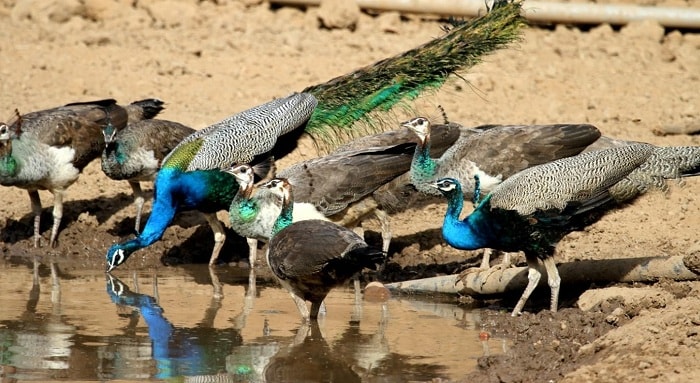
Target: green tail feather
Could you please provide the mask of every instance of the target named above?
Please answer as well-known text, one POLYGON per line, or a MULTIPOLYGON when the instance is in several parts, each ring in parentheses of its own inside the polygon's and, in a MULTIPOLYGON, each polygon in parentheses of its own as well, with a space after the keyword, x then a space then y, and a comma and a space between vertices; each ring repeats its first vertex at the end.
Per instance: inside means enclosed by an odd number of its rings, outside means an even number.
POLYGON ((369 113, 375 111, 387 111, 399 103, 412 100, 425 91, 437 90, 451 74, 463 71, 481 62, 482 57, 519 39, 521 29, 526 23, 521 14, 521 0, 497 0, 489 12, 468 22, 454 27, 443 36, 402 54, 384 60, 321 84, 306 88, 304 92, 310 92, 320 101, 305 130, 311 135, 319 146, 326 149, 334 147, 345 137, 353 137, 368 132, 376 131, 377 125, 370 122, 369 113), (359 121, 367 122, 367 128, 359 131, 351 130, 352 125, 359 121))

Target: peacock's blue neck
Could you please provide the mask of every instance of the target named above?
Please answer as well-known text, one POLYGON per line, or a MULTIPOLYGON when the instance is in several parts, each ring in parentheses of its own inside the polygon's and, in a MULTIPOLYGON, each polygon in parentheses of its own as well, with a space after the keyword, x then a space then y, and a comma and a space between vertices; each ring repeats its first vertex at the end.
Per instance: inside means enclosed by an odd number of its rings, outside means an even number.
POLYGON ((448 195, 448 204, 442 229, 442 233, 445 240, 450 246, 464 250, 472 250, 489 247, 492 232, 488 224, 485 212, 487 208, 488 201, 491 197, 486 197, 476 209, 473 213, 468 216, 462 221, 459 217, 462 211, 464 202, 461 188, 457 188, 448 195))

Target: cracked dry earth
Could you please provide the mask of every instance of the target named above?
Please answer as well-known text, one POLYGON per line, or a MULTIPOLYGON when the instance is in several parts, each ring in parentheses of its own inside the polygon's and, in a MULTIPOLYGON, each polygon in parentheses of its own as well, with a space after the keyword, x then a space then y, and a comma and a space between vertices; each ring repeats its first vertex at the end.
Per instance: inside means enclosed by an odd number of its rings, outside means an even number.
MULTIPOLYGON (((409 49, 440 34, 440 18, 393 13, 370 14, 351 9, 341 19, 355 21, 355 29, 319 27, 319 8, 272 7, 259 1, 4 0, 0 2, 0 101, 6 117, 17 107, 23 113, 72 102, 111 97, 123 103, 154 96, 167 102, 162 116, 200 129, 235 112, 409 49)), ((700 129, 700 33, 665 29, 654 22, 636 22, 624 27, 545 25, 528 27, 520 44, 492 55, 464 75, 470 84, 455 78, 436 94, 422 97, 414 112, 433 116, 441 104, 451 120, 464 124, 581 122, 595 124, 605 135, 661 145, 700 145, 698 135, 686 134, 700 129)), ((651 285, 584 286, 564 293, 561 312, 549 314, 545 300, 534 299, 520 318, 508 316, 509 299, 496 304, 485 328, 493 335, 512 339, 513 344, 504 355, 481 358, 478 370, 463 381, 513 382, 550 381, 579 382, 691 382, 699 377, 700 283, 664 281, 651 285)), ((66 272, 73 268, 103 268, 104 253, 112 243, 131 236, 134 210, 128 184, 107 179, 97 161, 89 165, 75 185, 68 189, 58 248, 31 248, 32 219, 26 191, 3 187, 0 209, 0 250, 5 258, 21 261, 35 254, 58 259, 66 272)), ((689 179, 681 187, 672 182, 669 193, 654 192, 607 216, 584 232, 570 234, 559 246, 558 263, 588 259, 683 255, 700 252, 700 220, 699 179, 689 179)), ((391 216, 395 238, 385 281, 453 273, 477 263, 480 253, 457 252, 443 244, 439 231, 444 205, 437 204, 391 216)), ((205 262, 211 249, 211 232, 197 214, 182 214, 157 244, 134 255, 124 267, 135 269, 182 262, 205 262)), ((246 257, 245 241, 230 239, 222 252, 234 266, 246 257)), ((47 236, 51 221, 51 194, 43 193, 43 233, 47 236)), ((305 145, 279 166, 317 155, 305 145)), ((651 0, 647 3, 700 8, 700 0, 659 2, 651 0)), ((391 125, 411 116, 403 110, 387 117, 391 125)), ((367 222, 371 240, 379 241, 377 224, 367 222)))

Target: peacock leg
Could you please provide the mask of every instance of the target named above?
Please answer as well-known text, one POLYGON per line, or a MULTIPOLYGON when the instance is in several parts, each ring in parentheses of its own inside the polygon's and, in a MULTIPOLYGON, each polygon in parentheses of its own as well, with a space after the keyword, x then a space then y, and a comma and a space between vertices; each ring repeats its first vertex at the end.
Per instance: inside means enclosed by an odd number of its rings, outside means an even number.
POLYGON ((226 236, 224 232, 224 229, 221 223, 218 219, 215 213, 204 213, 206 219, 212 229, 214 233, 214 245, 210 259, 209 265, 214 265, 218 257, 225 240, 226 236))
POLYGON ((536 257, 527 257, 528 269, 528 283, 513 311, 511 316, 516 316, 521 314, 524 305, 531 294, 537 286, 541 277, 540 271, 538 270, 537 259, 536 257))
POLYGON ((490 248, 484 248, 483 251, 482 261, 480 267, 478 267, 482 270, 486 270, 489 269, 490 265, 490 259, 492 254, 494 250, 490 248))
POLYGON ((50 243, 51 248, 55 248, 57 244, 57 237, 62 217, 63 207, 62 201, 63 197, 64 190, 53 190, 54 196, 53 219, 53 224, 51 232, 50 243))
POLYGON ((391 240, 392 236, 388 214, 384 211, 380 209, 377 209, 373 211, 375 215, 379 221, 381 226, 382 245, 382 249, 385 254, 388 254, 391 240))
POLYGON ((561 279, 558 272, 558 269, 552 256, 543 260, 544 265, 548 276, 548 284, 551 290, 551 304, 550 309, 552 312, 556 312, 558 307, 558 298, 560 289, 560 285, 561 279))
POLYGON ((257 239, 253 238, 246 238, 247 243, 249 248, 249 265, 252 270, 255 266, 256 261, 257 257, 257 239))
MULTIPOLYGON (((290 294, 296 305, 304 321, 309 321, 310 317, 310 313, 305 301, 305 300, 295 294, 291 292, 290 293, 290 294)), ((318 315, 319 307, 315 307, 316 312, 316 316, 318 315)), ((313 305, 312 304, 312 309, 314 309, 313 305)))
POLYGON ((145 202, 145 196, 142 190, 138 181, 129 181, 129 185, 131 186, 133 192, 134 198, 134 203, 137 209, 135 219, 135 231, 137 234, 140 233, 140 225, 143 207, 145 202))
MULTIPOLYGON (((494 250, 489 248, 484 248, 483 251, 482 259, 481 263, 479 267, 471 267, 464 270, 458 275, 458 280, 463 280, 469 276, 470 274, 477 273, 487 270, 489 270, 490 262, 491 255, 494 250)), ((484 282, 487 278, 483 278, 484 282)))
POLYGON ((41 238, 40 232, 40 228, 41 210, 42 210, 40 197, 37 190, 29 190, 28 192, 30 199, 32 213, 34 214, 34 247, 39 247, 41 238))

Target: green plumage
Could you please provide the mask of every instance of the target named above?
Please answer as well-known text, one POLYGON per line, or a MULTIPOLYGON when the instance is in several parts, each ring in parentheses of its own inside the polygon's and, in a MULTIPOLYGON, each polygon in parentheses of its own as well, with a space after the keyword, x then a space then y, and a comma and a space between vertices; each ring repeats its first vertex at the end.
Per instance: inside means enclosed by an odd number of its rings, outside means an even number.
POLYGON ((178 151, 173 151, 171 156, 163 165, 164 168, 167 167, 179 169, 186 169, 190 162, 194 157, 200 149, 204 141, 202 137, 192 141, 184 144, 180 147, 178 151))
POLYGON ((498 0, 487 14, 452 28, 443 36, 402 54, 360 69, 322 84, 309 87, 302 91, 314 94, 319 102, 306 128, 306 132, 312 135, 321 148, 335 147, 339 142, 339 137, 349 136, 354 137, 375 129, 368 116, 371 111, 387 111, 400 102, 412 100, 425 91, 438 89, 446 80, 450 74, 465 70, 481 62, 482 57, 519 39, 520 32, 525 23, 521 15, 521 1, 498 0), (366 130, 346 129, 359 120, 367 124, 366 130))

